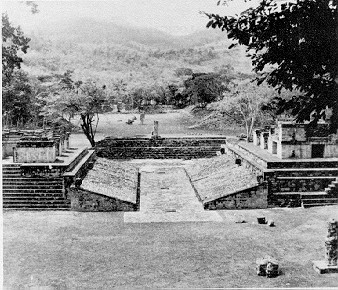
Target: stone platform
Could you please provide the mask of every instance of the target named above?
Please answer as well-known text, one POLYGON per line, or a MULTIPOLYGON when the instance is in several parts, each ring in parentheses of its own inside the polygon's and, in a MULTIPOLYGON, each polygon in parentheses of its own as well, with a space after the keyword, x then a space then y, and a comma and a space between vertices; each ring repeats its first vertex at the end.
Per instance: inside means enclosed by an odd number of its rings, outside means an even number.
POLYGON ((236 158, 236 162, 240 162, 244 166, 249 169, 266 184, 268 191, 268 206, 289 206, 294 207, 301 206, 305 207, 334 205, 338 203, 338 158, 287 159, 280 159, 275 155, 270 153, 251 143, 244 142, 232 143, 228 142, 225 147, 230 155, 236 158))
POLYGON ((252 143, 244 142, 240 142, 236 145, 227 143, 231 150, 235 150, 244 154, 256 162, 261 166, 266 169, 272 169, 295 168, 338 168, 338 158, 322 158, 300 159, 281 159, 265 150, 257 146, 252 143))
POLYGON ((59 210, 61 209, 70 210, 70 201, 67 195, 68 188, 76 179, 82 176, 87 172, 89 165, 95 157, 95 152, 86 148, 72 148, 64 152, 62 156, 58 156, 57 162, 49 163, 14 163, 12 158, 8 157, 2 160, 2 181, 3 185, 2 189, 3 205, 3 209, 28 210, 59 210))
POLYGON ((140 212, 129 212, 124 214, 124 221, 127 223, 141 223, 164 222, 221 222, 222 218, 215 212, 205 211, 202 204, 198 200, 194 190, 184 169, 179 167, 144 166, 140 171, 141 173, 140 196, 140 212))
POLYGON ((338 266, 328 266, 326 262, 324 261, 313 261, 313 266, 314 270, 320 274, 338 273, 338 266))

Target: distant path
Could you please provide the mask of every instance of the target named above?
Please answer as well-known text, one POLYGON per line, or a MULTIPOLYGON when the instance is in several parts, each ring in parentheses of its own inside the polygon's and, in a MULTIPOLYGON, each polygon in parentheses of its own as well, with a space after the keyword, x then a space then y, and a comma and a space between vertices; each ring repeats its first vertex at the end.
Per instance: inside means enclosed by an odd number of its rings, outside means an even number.
POLYGON ((124 215, 124 221, 128 223, 140 223, 163 222, 202 222, 211 221, 220 222, 223 220, 216 211, 205 211, 202 205, 198 200, 183 167, 178 167, 146 166, 141 169, 140 202, 140 212, 126 212, 124 215))

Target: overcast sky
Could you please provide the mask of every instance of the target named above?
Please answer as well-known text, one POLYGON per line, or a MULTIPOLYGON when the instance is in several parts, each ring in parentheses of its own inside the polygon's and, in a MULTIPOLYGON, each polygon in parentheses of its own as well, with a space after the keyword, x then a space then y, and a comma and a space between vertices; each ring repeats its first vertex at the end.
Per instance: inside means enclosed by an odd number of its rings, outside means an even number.
POLYGON ((13 1, 2 1, 3 12, 7 12, 12 23, 16 25, 20 25, 24 31, 30 32, 40 25, 52 25, 60 21, 71 18, 89 17, 94 19, 127 24, 140 27, 147 27, 156 28, 173 34, 180 35, 187 34, 204 28, 207 22, 207 18, 198 12, 202 11, 216 13, 223 15, 232 15, 242 11, 258 2, 258 0, 253 0, 246 3, 244 0, 231 0, 227 6, 221 5, 217 7, 217 0, 126 0, 92 1, 34 1, 38 4, 39 14, 31 15, 29 8, 21 2, 13 1))

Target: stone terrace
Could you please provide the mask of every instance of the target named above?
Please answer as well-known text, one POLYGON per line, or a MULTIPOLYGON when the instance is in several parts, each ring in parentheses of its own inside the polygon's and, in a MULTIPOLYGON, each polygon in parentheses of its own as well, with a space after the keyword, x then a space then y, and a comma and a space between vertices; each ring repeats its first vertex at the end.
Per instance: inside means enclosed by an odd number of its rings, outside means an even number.
POLYGON ((269 205, 292 206, 301 206, 305 207, 338 204, 338 158, 333 158, 289 159, 280 159, 266 151, 251 143, 241 142, 235 144, 227 142, 227 147, 230 154, 239 159, 258 176, 261 176, 267 184, 269 193, 269 205))
POLYGON ((269 169, 284 168, 312 168, 310 167, 317 168, 338 168, 338 157, 326 158, 322 158, 300 159, 284 159, 282 160, 276 156, 272 155, 266 150, 259 148, 261 147, 255 146, 253 143, 241 142, 237 144, 242 152, 247 152, 252 158, 256 158, 256 160, 260 160, 261 165, 265 168, 269 169))
POLYGON ((69 148, 53 163, 13 163, 13 157, 9 156, 2 160, 2 178, 3 186, 2 190, 3 202, 3 208, 10 209, 30 209, 49 210, 70 209, 70 204, 67 195, 68 186, 79 176, 86 172, 88 165, 95 156, 94 151, 86 148, 69 148))

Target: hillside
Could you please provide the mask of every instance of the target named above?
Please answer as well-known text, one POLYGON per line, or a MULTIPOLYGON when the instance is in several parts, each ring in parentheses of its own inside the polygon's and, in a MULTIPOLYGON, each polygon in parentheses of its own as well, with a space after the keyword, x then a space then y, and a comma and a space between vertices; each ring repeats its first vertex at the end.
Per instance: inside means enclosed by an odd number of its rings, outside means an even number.
POLYGON ((75 71, 75 76, 81 79, 90 77, 95 79, 99 79, 103 82, 109 82, 116 79, 123 79, 131 85, 143 83, 165 83, 179 81, 175 73, 175 69, 184 67, 189 68, 196 72, 211 72, 230 65, 238 72, 249 73, 251 69, 250 62, 246 57, 242 48, 228 49, 230 43, 227 39, 225 33, 215 29, 203 29, 189 35, 181 36, 174 36, 156 29, 144 28, 138 28, 131 26, 124 26, 114 23, 96 21, 89 19, 84 18, 77 20, 72 20, 46 27, 40 27, 38 31, 31 35, 30 49, 24 57, 24 69, 34 75, 63 72, 69 69, 75 71))

